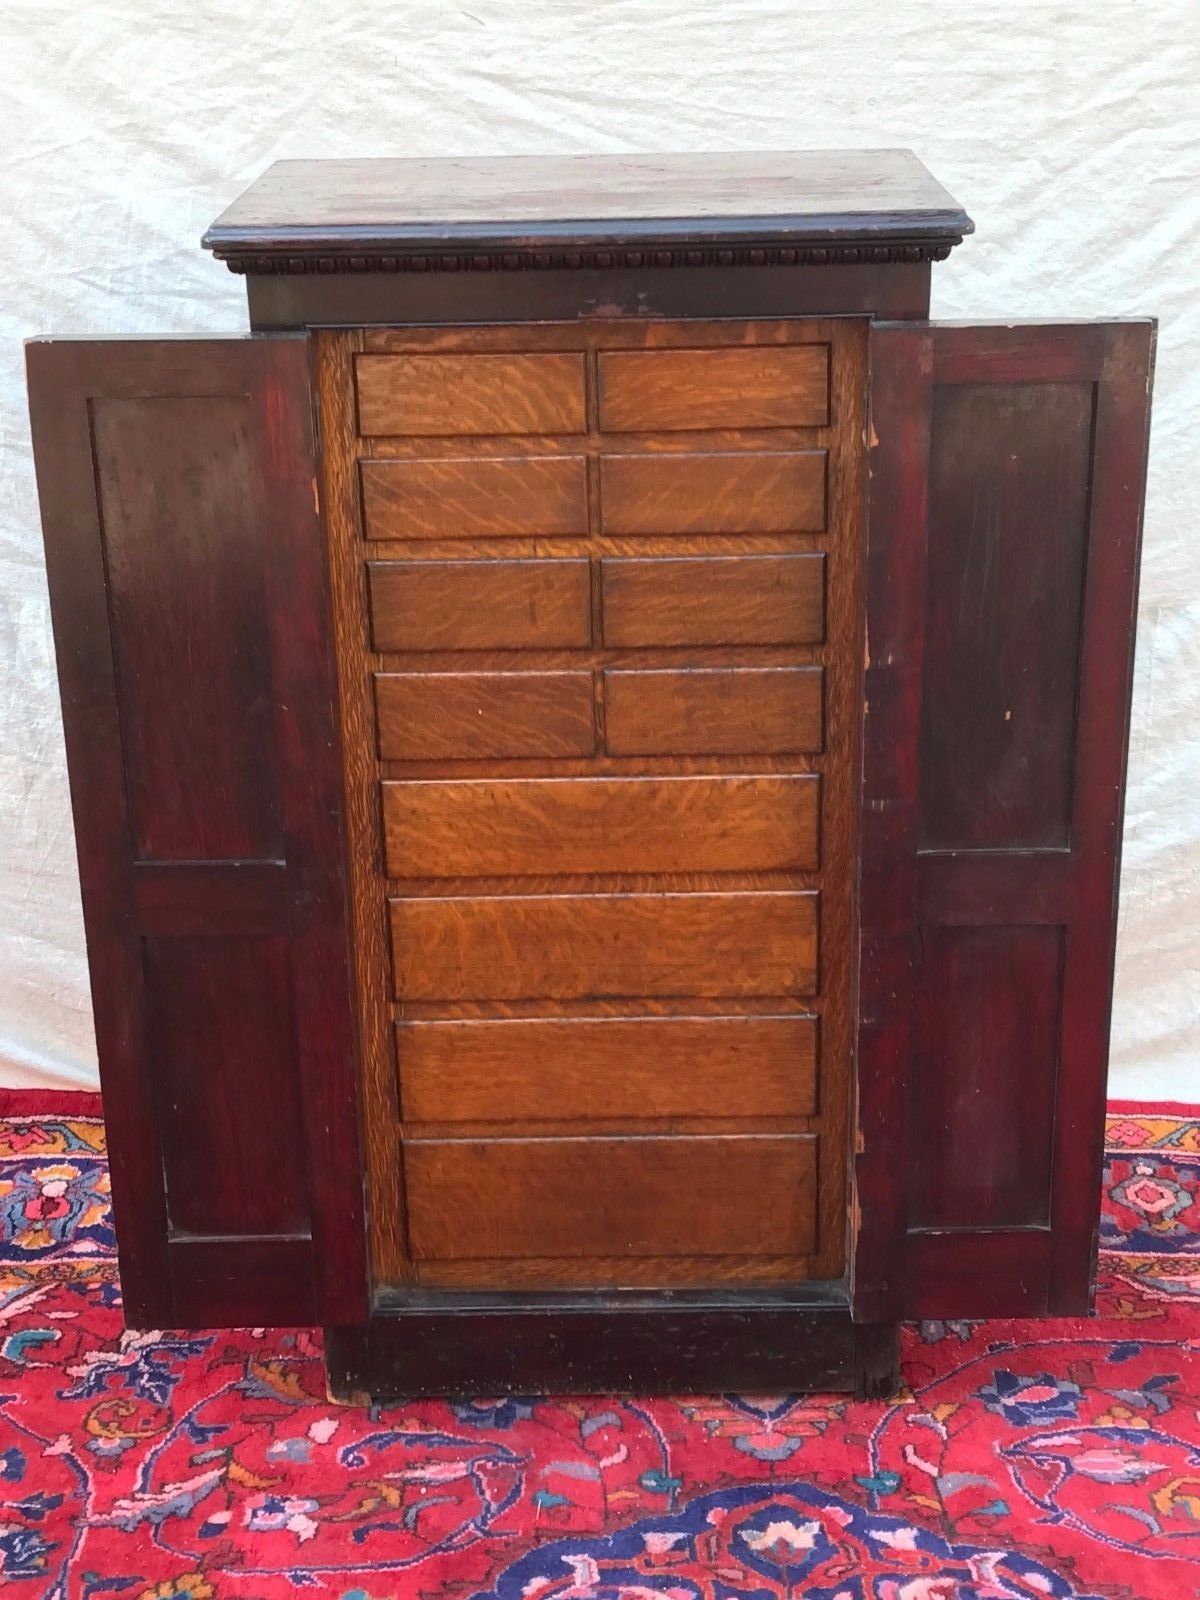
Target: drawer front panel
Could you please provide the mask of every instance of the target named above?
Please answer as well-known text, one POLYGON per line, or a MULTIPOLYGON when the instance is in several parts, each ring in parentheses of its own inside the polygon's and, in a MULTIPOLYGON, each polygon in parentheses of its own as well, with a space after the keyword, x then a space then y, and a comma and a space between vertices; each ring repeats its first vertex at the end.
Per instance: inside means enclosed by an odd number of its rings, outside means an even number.
POLYGON ((408 1141, 404 1153, 411 1247, 417 1260, 550 1257, 804 1254, 814 1247, 815 1229, 816 1140, 805 1136, 682 1137, 408 1141))
POLYGON ((359 430, 364 436, 434 436, 577 433, 586 430, 584 359, 579 353, 507 354, 439 354, 359 355, 356 364, 359 430))
POLYGON ((576 1018, 410 1022, 397 1025, 396 1042, 401 1114, 408 1121, 505 1123, 683 1117, 801 1117, 817 1111, 817 1022, 814 1016, 763 1016, 576 1018))
POLYGON ((617 352, 602 352, 598 358, 601 427, 617 432, 701 429, 736 429, 823 426, 829 420, 829 354, 827 345, 617 352))
POLYGON ((366 536, 371 539, 411 539, 538 535, 576 535, 587 531, 587 478, 585 457, 569 455, 547 456, 516 456, 363 461, 361 468, 363 511, 366 536))
POLYGON ((613 755, 738 755, 819 752, 823 744, 823 680, 821 667, 634 670, 612 669, 605 671, 606 747, 613 755))
POLYGON ((646 647, 680 645, 779 645, 820 643, 824 636, 825 556, 820 553, 723 557, 605 558, 601 564, 604 645, 611 647, 646 647))
POLYGON ((397 999, 420 1001, 758 996, 804 996, 815 991, 818 941, 818 894, 787 892, 549 895, 508 897, 400 898, 390 900, 394 982, 397 999))
POLYGON ((379 754, 387 760, 474 759, 487 757, 587 756, 595 752, 592 676, 587 670, 538 673, 383 673, 375 675, 379 754))
POLYGON ((373 643, 381 651, 416 651, 587 647, 591 639, 589 562, 585 559, 499 560, 404 562, 371 562, 368 567, 373 643))
POLYGON ((814 774, 738 777, 489 780, 385 783, 382 791, 387 868, 390 876, 470 877, 557 873, 604 873, 717 872, 804 869, 817 865, 820 781, 814 774))
POLYGON ((600 459, 601 515, 604 531, 611 534, 777 533, 819 531, 825 527, 825 452, 738 452, 716 453, 602 455, 600 459))

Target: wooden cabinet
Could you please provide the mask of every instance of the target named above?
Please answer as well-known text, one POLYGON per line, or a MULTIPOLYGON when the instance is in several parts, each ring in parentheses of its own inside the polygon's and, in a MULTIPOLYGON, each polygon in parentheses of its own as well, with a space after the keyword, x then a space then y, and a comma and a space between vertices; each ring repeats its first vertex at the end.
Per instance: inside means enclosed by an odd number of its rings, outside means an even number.
POLYGON ((278 164, 215 224, 206 242, 249 283, 250 338, 30 345, 30 387, 127 1310, 130 1324, 322 1323, 334 1391, 344 1395, 545 1388, 888 1387, 900 1318, 1085 1312, 1093 1266, 1152 323, 943 326, 927 321, 929 270, 972 226, 906 152, 740 157, 278 164))

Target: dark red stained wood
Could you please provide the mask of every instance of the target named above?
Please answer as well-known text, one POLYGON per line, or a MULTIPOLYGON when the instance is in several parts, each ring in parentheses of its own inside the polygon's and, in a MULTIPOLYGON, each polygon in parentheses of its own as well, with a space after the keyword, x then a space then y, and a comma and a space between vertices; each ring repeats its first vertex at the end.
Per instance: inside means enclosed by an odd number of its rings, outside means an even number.
POLYGON ((270 680, 269 639, 266 616, 264 526, 256 511, 252 405, 248 395, 201 397, 173 395, 138 398, 98 396, 92 399, 92 432, 130 821, 136 856, 155 860, 248 859, 282 854, 279 791, 271 701, 245 695, 246 682, 270 680))
POLYGON ((1046 737, 1046 730, 1070 727, 1076 694, 1088 508, 1089 452, 1093 404, 1093 383, 966 382, 935 387, 931 428, 925 664, 926 702, 937 706, 922 724, 922 848, 1063 847, 1069 835, 1073 765, 1071 739, 1046 737))
POLYGON ((291 1036, 289 955, 286 938, 210 937, 152 937, 144 943, 144 968, 156 1073, 156 1097, 171 1236, 212 1234, 261 1236, 309 1232, 301 1105, 295 1091, 294 1041, 291 1036), (264 1159, 264 1130, 270 1127, 270 1160, 264 1159))
POLYGON ((91 971, 126 1315, 132 1327, 364 1318, 366 1281, 340 818, 341 784, 322 542, 315 497, 307 341, 286 339, 117 343, 32 343, 28 352, 31 407, 91 971))
POLYGON ((1060 1025, 1059 1003, 1062 930, 1055 927, 934 927, 925 932, 917 1043, 920 1066, 913 1085, 912 1118, 919 1135, 919 1158, 911 1164, 910 1222, 913 1227, 972 1228, 1049 1225, 1050 1162, 1060 1025))
POLYGON ((863 954, 855 1307, 857 1317, 1081 1314, 1089 1304, 1099 1210, 1105 1081, 1153 328, 1151 323, 1025 328, 886 326, 873 331, 872 499, 868 565, 868 700, 862 881, 863 954), (903 1021, 915 1002, 919 1031, 903 1021))

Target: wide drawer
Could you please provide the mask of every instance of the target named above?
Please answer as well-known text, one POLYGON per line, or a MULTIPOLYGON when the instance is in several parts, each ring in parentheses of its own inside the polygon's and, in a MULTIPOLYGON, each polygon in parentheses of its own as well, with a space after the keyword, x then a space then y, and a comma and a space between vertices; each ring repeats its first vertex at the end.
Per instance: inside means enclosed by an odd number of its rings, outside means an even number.
POLYGON ((817 1111, 817 1018, 803 1015, 565 1017, 401 1022, 395 1029, 401 1115, 409 1122, 569 1122, 658 1118, 765 1118, 810 1116, 817 1111))
POLYGON ((751 892, 395 898, 390 903, 395 992, 400 1000, 426 1001, 810 995, 816 990, 818 946, 818 894, 811 891, 755 891, 751 892))
POLYGON ((743 1255, 804 1255, 815 1246, 817 1141, 811 1136, 721 1136, 405 1141, 404 1167, 409 1241, 415 1260, 743 1255))
POLYGON ((385 783, 382 790, 387 871, 392 877, 461 877, 542 874, 721 872, 807 869, 817 866, 820 780, 815 774, 783 775, 476 780, 385 783))

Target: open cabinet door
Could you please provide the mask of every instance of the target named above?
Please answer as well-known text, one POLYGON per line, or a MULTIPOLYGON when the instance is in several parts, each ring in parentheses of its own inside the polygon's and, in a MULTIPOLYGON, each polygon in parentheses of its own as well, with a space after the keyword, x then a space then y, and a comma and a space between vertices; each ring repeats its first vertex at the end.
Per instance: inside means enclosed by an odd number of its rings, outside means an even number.
POLYGON ((1141 323, 1020 327, 880 325, 872 330, 866 711, 861 907, 862 945, 854 1307, 859 1320, 1084 1313, 1090 1305, 1099 1212, 1112 969, 1154 325, 1141 323))
POLYGON ((32 420, 87 937, 126 1319, 134 1327, 353 1322, 366 1317, 366 1282, 341 831, 342 786, 325 566, 315 484, 307 338, 86 342, 35 341, 27 349, 32 420))

